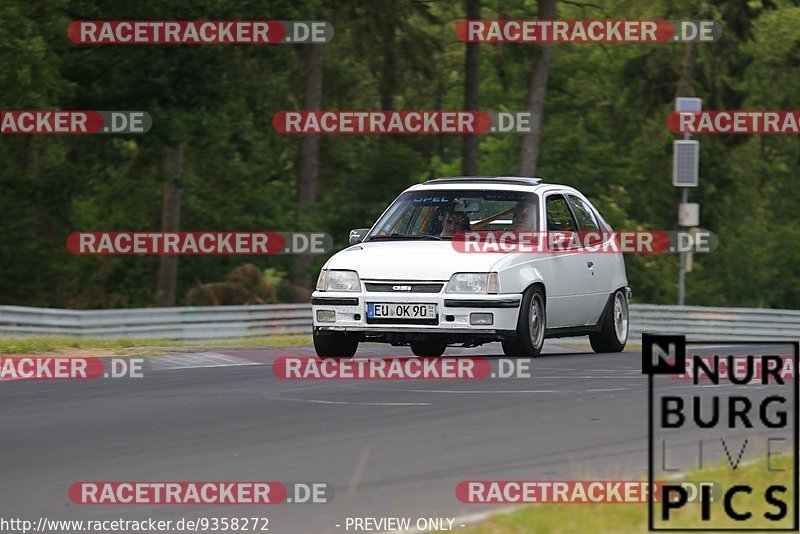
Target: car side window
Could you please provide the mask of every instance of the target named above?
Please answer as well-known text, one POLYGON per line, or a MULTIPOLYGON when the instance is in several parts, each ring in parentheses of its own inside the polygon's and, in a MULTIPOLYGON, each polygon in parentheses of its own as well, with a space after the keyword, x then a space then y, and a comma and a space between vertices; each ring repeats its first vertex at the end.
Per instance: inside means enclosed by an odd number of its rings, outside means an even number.
POLYGON ((576 231, 577 227, 569 208, 566 199, 561 194, 547 195, 546 202, 546 207, 547 227, 548 231, 576 231))
POLYGON ((595 216, 590 207, 580 198, 574 195, 567 195, 569 201, 581 230, 584 231, 596 231, 600 229, 599 225, 595 216))

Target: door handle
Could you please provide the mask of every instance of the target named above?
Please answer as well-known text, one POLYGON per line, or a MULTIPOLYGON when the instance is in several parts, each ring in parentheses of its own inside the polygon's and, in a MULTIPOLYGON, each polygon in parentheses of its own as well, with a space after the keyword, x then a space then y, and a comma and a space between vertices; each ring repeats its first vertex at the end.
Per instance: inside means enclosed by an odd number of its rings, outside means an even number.
POLYGON ((588 261, 587 263, 587 267, 591 269, 592 267, 593 269, 594 263, 592 261, 588 261))

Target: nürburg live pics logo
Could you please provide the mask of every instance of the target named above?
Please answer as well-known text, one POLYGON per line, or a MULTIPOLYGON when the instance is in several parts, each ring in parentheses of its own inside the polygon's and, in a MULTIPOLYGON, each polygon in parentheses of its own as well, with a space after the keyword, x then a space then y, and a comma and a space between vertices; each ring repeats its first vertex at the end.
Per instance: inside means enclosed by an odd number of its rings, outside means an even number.
POLYGON ((686 341, 684 336, 644 335, 642 339, 643 372, 648 375, 648 479, 650 486, 659 480, 675 480, 663 486, 663 497, 656 502, 650 494, 648 501, 648 526, 651 531, 796 531, 800 528, 798 513, 798 342, 754 341, 686 341), (684 475, 712 483, 700 488, 699 495, 690 495, 679 482, 684 475), (712 496, 712 485, 717 488, 712 496))

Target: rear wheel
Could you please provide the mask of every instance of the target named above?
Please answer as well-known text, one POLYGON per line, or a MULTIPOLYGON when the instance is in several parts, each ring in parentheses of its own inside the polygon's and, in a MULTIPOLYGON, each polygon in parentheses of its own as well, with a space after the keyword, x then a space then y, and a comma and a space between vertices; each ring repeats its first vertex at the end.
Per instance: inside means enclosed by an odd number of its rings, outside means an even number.
POLYGON ((446 349, 446 345, 428 342, 414 342, 409 344, 414 355, 421 357, 437 357, 442 356, 446 349))
POLYGON ((546 326, 546 309, 544 292, 540 286, 532 286, 526 290, 523 296, 515 339, 503 341, 502 346, 505 355, 511 357, 535 357, 540 354, 544 344, 544 338, 546 326))
POLYGON ((359 342, 358 334, 346 332, 321 332, 315 329, 313 332, 313 337, 314 347, 317 355, 322 358, 350 358, 354 356, 357 350, 359 342))
POLYGON ((610 352, 619 352, 623 350, 626 344, 628 336, 629 316, 629 310, 626 290, 622 289, 615 292, 606 309, 603 315, 600 332, 594 333, 589 335, 591 347, 594 351, 599 353, 610 352))

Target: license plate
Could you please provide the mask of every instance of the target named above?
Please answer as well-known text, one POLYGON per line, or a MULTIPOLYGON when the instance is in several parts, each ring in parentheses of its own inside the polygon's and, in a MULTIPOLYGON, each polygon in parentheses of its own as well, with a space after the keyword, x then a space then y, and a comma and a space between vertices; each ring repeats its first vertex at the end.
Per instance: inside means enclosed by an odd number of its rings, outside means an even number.
POLYGON ((367 303, 367 315, 368 319, 385 318, 408 319, 431 319, 436 318, 437 309, 435 304, 388 303, 367 303))

